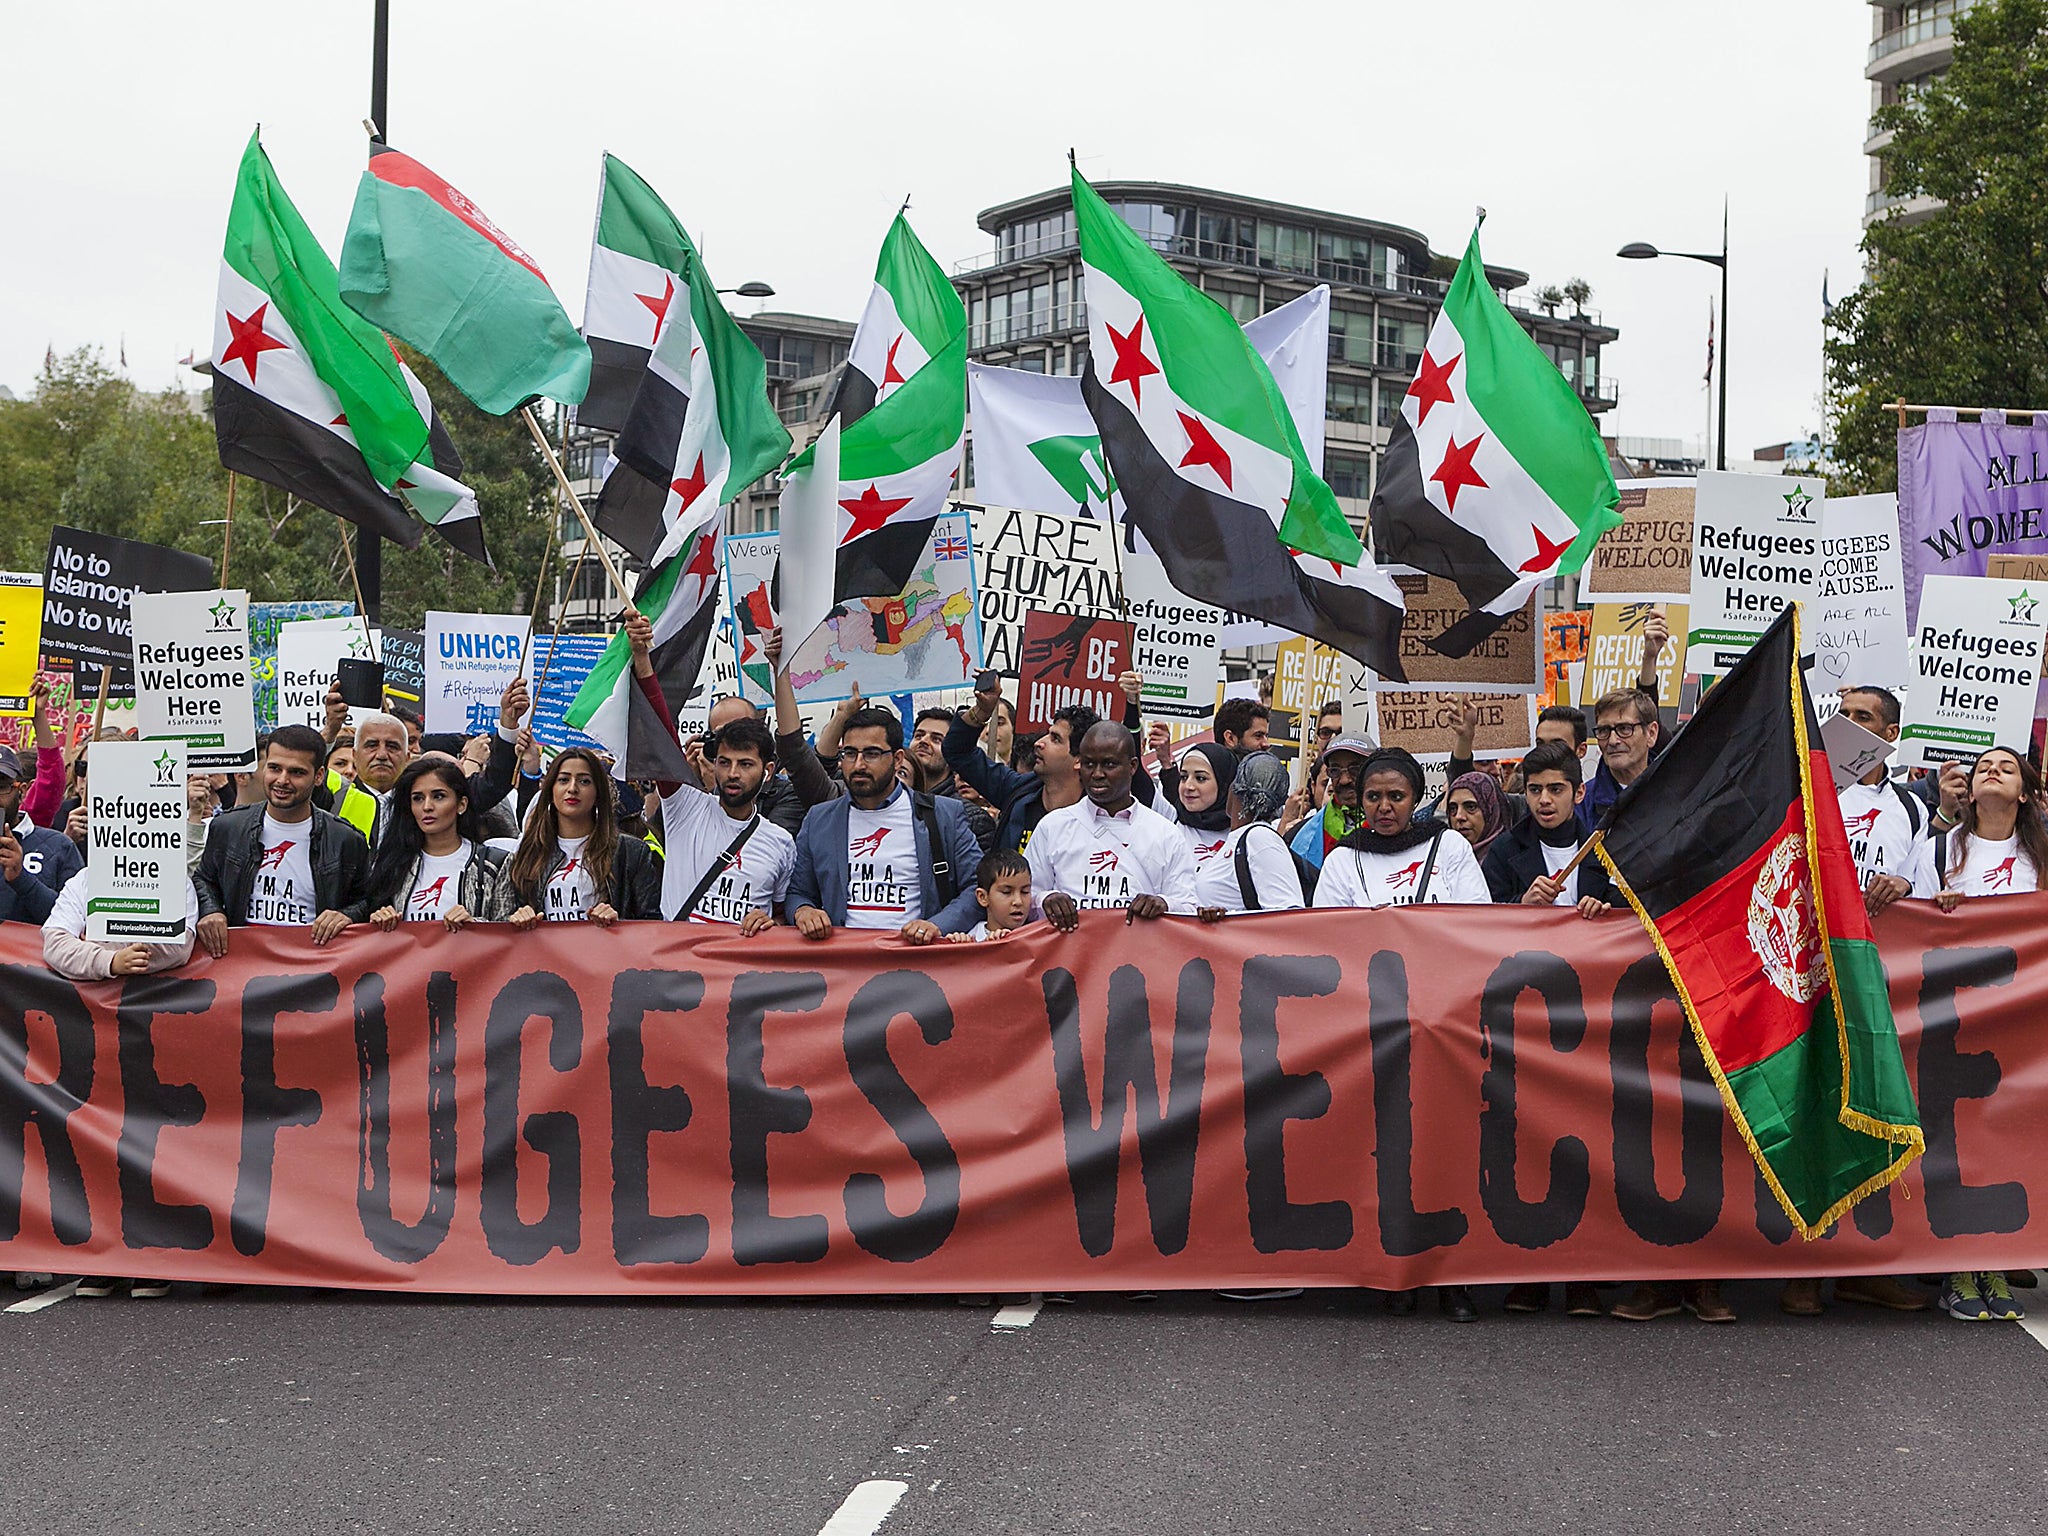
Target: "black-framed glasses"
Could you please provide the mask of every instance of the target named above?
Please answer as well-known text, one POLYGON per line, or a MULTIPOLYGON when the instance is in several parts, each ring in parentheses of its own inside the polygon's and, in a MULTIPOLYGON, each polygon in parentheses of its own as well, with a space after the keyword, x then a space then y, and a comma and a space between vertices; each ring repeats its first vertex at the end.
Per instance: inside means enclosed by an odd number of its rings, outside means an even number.
POLYGON ((1596 740, 1605 744, 1611 737, 1625 742, 1631 739, 1642 726, 1642 722, 1625 721, 1595 726, 1593 733, 1596 740))
POLYGON ((842 763, 853 763, 858 762, 877 764, 891 759, 895 754, 893 749, 876 747, 857 748, 853 747, 842 747, 837 754, 838 761, 842 763))

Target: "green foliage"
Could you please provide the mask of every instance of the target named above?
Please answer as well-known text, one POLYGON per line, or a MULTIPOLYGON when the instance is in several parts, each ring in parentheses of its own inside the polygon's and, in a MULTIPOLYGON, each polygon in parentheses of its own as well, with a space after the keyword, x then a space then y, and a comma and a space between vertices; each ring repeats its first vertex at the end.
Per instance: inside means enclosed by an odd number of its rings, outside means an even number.
POLYGON ((2048 155, 2048 0, 1987 0, 1954 20, 1954 65, 1922 93, 1878 112, 1873 127, 1894 134, 1883 154, 1889 195, 1938 198, 1946 206, 1911 224, 1894 215, 1872 224, 1862 243, 1870 273, 1864 285, 1835 306, 1827 340, 1829 407, 1835 419, 1839 480, 1845 490, 1884 490, 1896 487, 1896 417, 1882 408, 1887 401, 2022 408, 2048 405, 2048 155))
MULTIPOLYGON (((204 553, 220 565, 229 480, 218 459, 206 395, 143 392, 108 368, 96 349, 84 349, 48 363, 30 400, 0 402, 0 569, 40 571, 52 525, 63 524, 204 553)), ((530 609, 539 565, 553 529, 553 479, 519 417, 487 417, 453 390, 429 361, 408 353, 407 360, 426 384, 464 461, 464 479, 477 493, 495 571, 455 552, 429 530, 412 552, 385 545, 383 618, 394 625, 418 628, 425 610, 518 612, 530 609)), ((353 526, 272 486, 238 476, 228 579, 258 600, 354 599, 344 540, 353 526)))

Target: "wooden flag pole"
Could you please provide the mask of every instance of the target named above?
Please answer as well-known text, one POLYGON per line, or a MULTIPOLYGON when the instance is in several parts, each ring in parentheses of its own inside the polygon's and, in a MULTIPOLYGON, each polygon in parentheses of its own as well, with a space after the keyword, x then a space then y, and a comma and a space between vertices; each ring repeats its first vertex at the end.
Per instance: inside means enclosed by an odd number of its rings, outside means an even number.
POLYGON ((225 589, 229 584, 229 565, 231 552, 232 530, 238 476, 235 471, 229 470, 220 575, 220 586, 225 589))
POLYGON ((1604 830, 1596 830, 1579 848, 1569 862, 1552 877, 1556 881, 1561 885, 1576 869, 1604 840, 1604 830))
POLYGON ((94 713, 91 737, 91 741, 95 742, 99 740, 105 713, 109 699, 111 676, 111 666, 103 663, 101 667, 101 672, 97 700, 94 713))
POLYGON ((543 664, 543 668, 532 690, 534 703, 536 708, 554 661, 567 605, 573 593, 575 581, 580 572, 591 547, 591 541, 587 540, 571 570, 563 601, 558 607, 551 636, 549 652, 543 664))
POLYGON ((584 529, 588 545, 594 548, 622 602, 630 609, 632 602, 632 594, 604 547, 600 536, 572 485, 560 461, 545 436, 530 406, 520 408, 534 440, 543 453, 562 491, 569 499, 584 529))
POLYGON ((543 556, 536 583, 536 594, 529 620, 529 634, 537 625, 539 612, 546 599, 546 589, 545 582, 550 560, 555 551, 555 539, 551 536, 544 545, 543 556))

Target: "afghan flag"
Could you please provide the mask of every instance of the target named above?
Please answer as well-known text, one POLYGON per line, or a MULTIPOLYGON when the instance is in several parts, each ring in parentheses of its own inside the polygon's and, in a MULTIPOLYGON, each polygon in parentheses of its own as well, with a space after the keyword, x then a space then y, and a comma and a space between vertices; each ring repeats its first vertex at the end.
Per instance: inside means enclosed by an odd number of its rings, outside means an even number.
POLYGON ((1924 1139, 1830 771, 1801 672, 1797 605, 1793 605, 1705 698, 1698 713, 1611 811, 1596 851, 1657 945, 1726 1106, 1774 1194, 1805 1237, 1819 1236, 1859 1199, 1893 1181, 1924 1148, 1924 1139))
POLYGON ((827 415, 838 415, 843 427, 850 427, 949 345, 966 327, 965 306, 943 270, 915 235, 901 210, 884 240, 871 293, 857 326, 847 359, 828 406, 827 415))
POLYGON ((575 413, 582 424, 616 433, 624 427, 659 331, 678 292, 684 292, 696 251, 679 221, 649 185, 622 161, 608 154, 603 157, 601 188, 589 270, 583 331, 592 359, 590 388, 575 413))
POLYGON ((1400 591, 1368 557, 1327 484, 1315 473, 1273 374, 1227 311, 1185 281, 1108 207, 1075 169, 1072 179, 1090 329, 1090 368, 1082 388, 1130 521, 1158 554, 1175 588, 1188 595, 1326 642, 1386 676, 1403 679, 1399 658, 1400 591))
POLYGON ((630 645, 623 630, 616 632, 565 712, 566 724, 597 739, 617 759, 619 775, 629 779, 682 780, 692 777, 676 739, 674 717, 695 690, 721 610, 718 550, 720 523, 715 506, 682 542, 681 551, 648 572, 633 603, 655 625, 651 655, 656 680, 669 707, 670 719, 660 719, 632 675, 630 645))
POLYGON ((488 414, 505 415, 539 396, 579 404, 590 385, 591 353, 533 260, 460 191, 415 160, 378 143, 357 192, 342 250, 339 292, 356 313, 432 358, 454 385, 488 414))
POLYGON ((602 486, 593 520, 599 531, 651 565, 675 553, 697 525, 784 461, 792 442, 768 398, 763 356, 726 310, 701 260, 692 260, 685 283, 659 325, 627 417, 613 447, 618 461, 602 486))
POLYGON ((1443 655, 1465 655, 1521 608, 1539 583, 1579 570, 1600 535, 1620 522, 1619 493, 1597 428, 1572 387, 1504 306, 1485 275, 1476 228, 1426 342, 1423 358, 1392 431, 1369 512, 1375 551, 1385 562, 1410 566, 1455 581, 1471 611, 1430 643, 1443 655))
POLYGON ((214 422, 221 460, 227 468, 281 488, 409 549, 422 537, 409 507, 463 553, 487 561, 476 499, 460 480, 462 462, 419 380, 402 364, 385 336, 341 302, 335 268, 284 191, 258 138, 252 135, 241 162, 224 244, 212 359, 214 422))

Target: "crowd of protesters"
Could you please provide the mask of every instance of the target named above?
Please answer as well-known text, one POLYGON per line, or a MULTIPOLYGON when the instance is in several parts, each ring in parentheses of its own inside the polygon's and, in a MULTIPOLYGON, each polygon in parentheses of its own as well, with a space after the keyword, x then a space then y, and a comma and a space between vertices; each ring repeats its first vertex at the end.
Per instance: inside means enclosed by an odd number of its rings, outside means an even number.
MULTIPOLYGON (((0 920, 42 924, 46 963, 65 977, 91 982, 180 966, 197 944, 218 958, 240 926, 302 927, 317 948, 354 926, 592 923, 655 919, 729 925, 745 938, 782 924, 817 942, 844 928, 889 931, 909 943, 998 941, 1035 921, 1072 932, 1083 909, 1120 909, 1133 924, 1176 913, 1214 924, 1237 914, 1302 909, 1498 903, 1569 907, 1596 919, 1618 900, 1601 864, 1582 855, 1590 833, 1668 745, 1675 721, 1655 701, 1656 661, 1668 638, 1660 615, 1649 624, 1637 685, 1604 695, 1586 715, 1566 706, 1541 711, 1534 745, 1506 777, 1471 761, 1475 714, 1461 721, 1445 792, 1432 802, 1414 756, 1346 734, 1340 704, 1318 715, 1300 787, 1269 741, 1270 708, 1254 698, 1225 701, 1206 739, 1177 750, 1157 724, 1147 738, 1157 777, 1141 761, 1138 674, 1124 674, 1121 720, 1071 705, 1037 735, 1022 735, 999 689, 956 711, 928 708, 908 723, 854 694, 810 737, 786 677, 778 676, 772 725, 743 698, 717 699, 702 734, 675 738, 683 776, 640 786, 618 780, 608 755, 576 747, 545 757, 526 724, 531 699, 522 680, 504 690, 496 732, 470 738, 429 736, 403 708, 354 713, 330 690, 323 729, 286 724, 259 738, 255 771, 188 782, 188 933, 170 944, 94 943, 86 937, 85 798, 91 743, 65 753, 51 729, 41 683, 33 696, 34 766, 0 746, 0 920)), ((2048 866, 2048 830, 2037 767, 2021 752, 1997 746, 1935 775, 1905 776, 1880 764, 1839 798, 1869 912, 1906 896, 1930 898, 1952 913, 1965 898, 2037 889, 2048 866)), ((1935 1305, 1964 1321, 2021 1317, 2009 1274, 1950 1275, 1938 1298, 1890 1276, 1839 1279, 1835 1298, 1908 1312, 1935 1305)), ((1685 1311, 1709 1323, 1736 1320, 1716 1281, 1643 1285, 1610 1305, 1589 1282, 1563 1288, 1567 1313, 1645 1321, 1685 1311)), ((1900 702, 1885 687, 1844 689, 1841 713, 1889 742, 1899 739, 1900 702)), ((628 617, 634 681, 658 719, 677 719, 653 675, 649 621, 628 617)), ((80 1294, 164 1295, 163 1281, 87 1277, 80 1294)), ((1819 1280, 1787 1284, 1782 1309, 1806 1317, 1824 1310, 1819 1280)), ((1507 1312, 1543 1311, 1551 1287, 1523 1283, 1506 1291, 1507 1312)), ((1438 1306, 1453 1321, 1479 1316, 1469 1288, 1440 1287, 1438 1306)), ((1416 1311, 1418 1291, 1388 1293, 1389 1311, 1416 1311)), ((1257 1300, 1293 1292, 1225 1292, 1257 1300)))

